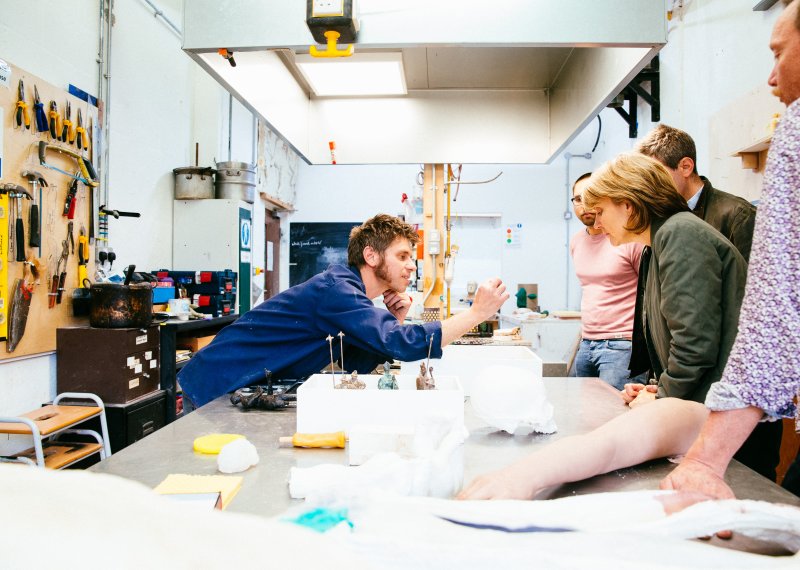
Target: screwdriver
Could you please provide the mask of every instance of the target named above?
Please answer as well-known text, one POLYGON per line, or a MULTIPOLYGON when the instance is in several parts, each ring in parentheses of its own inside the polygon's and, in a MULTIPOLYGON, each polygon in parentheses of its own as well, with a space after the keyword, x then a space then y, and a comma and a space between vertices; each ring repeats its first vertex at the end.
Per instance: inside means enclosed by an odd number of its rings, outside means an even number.
POLYGON ((307 434, 297 433, 290 437, 279 437, 279 446, 288 446, 312 448, 345 448, 345 432, 340 431, 332 433, 307 434))

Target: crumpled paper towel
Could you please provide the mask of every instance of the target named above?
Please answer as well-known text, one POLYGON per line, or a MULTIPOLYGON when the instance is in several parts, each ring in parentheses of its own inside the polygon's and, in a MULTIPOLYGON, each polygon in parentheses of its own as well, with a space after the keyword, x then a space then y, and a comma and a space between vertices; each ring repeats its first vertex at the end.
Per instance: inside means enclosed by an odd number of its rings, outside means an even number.
POLYGON ((257 451, 254 445, 246 439, 237 439, 227 444, 221 448, 217 458, 218 470, 223 473, 236 473, 244 471, 250 467, 259 463, 259 457, 257 451))
POLYGON ((476 414, 489 425, 512 434, 519 430, 529 434, 534 431, 547 434, 555 432, 557 428, 553 418, 553 407, 548 399, 542 379, 536 376, 532 370, 504 365, 497 365, 485 368, 480 377, 473 384, 470 396, 471 403, 476 414))

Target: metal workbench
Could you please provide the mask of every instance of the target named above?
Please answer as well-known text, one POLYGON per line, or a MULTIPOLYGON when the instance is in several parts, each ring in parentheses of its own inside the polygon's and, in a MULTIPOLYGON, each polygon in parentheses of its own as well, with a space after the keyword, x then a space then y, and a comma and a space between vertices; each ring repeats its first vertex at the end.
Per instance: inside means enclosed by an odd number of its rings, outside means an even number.
MULTIPOLYGON (((288 492, 288 471, 293 466, 308 467, 323 463, 347 464, 346 450, 278 448, 278 438, 295 432, 295 413, 293 409, 278 411, 244 411, 232 405, 227 396, 217 399, 92 467, 93 471, 120 475, 154 487, 170 473, 216 474, 216 457, 193 452, 192 443, 196 437, 210 433, 237 433, 245 435, 257 448, 261 463, 242 474, 244 479, 241 489, 227 510, 265 515, 275 515, 300 502, 290 499, 288 492)), ((468 482, 478 475, 500 468, 528 453, 536 446, 543 445, 565 436, 584 433, 628 410, 615 390, 598 379, 578 378, 544 378, 548 396, 554 406, 557 434, 511 435, 486 426, 473 412, 468 401, 465 405, 465 421, 470 433, 464 452, 464 482, 468 482)), ((584 481, 552 487, 541 494, 541 498, 555 498, 594 492, 648 490, 657 489, 659 482, 675 466, 664 459, 594 477, 584 481)), ((734 460, 725 477, 739 499, 753 499, 800 505, 800 499, 734 460)), ((727 545, 752 551, 769 552, 763 545, 739 537, 727 545)), ((644 437, 648 434, 632 434, 633 438, 644 437)))

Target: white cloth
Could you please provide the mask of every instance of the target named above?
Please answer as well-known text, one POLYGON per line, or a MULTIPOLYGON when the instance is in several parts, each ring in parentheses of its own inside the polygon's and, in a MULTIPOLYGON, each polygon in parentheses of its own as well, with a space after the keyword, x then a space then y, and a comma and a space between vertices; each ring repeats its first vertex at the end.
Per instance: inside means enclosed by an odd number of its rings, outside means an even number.
POLYGON ((379 568, 388 570, 405 568, 426 569, 455 568, 466 570, 501 567, 505 570, 541 568, 551 570, 582 568, 603 569, 693 569, 724 568, 728 570, 746 568, 762 570, 800 568, 800 555, 772 557, 725 549, 706 543, 684 540, 728 529, 762 539, 772 539, 794 551, 800 544, 800 508, 755 501, 725 501, 701 503, 672 516, 666 516, 656 497, 665 492, 641 491, 637 492, 584 495, 549 501, 448 501, 426 498, 373 498, 349 509, 354 531, 345 533, 339 527, 333 531, 341 543, 379 568), (536 526, 579 529, 573 532, 506 532, 474 528, 450 522, 444 518, 465 522, 514 527, 536 526))
POLYGON ((289 493, 292 498, 304 498, 315 503, 330 504, 351 501, 375 491, 382 491, 402 495, 451 498, 463 485, 463 444, 469 432, 462 426, 451 429, 448 420, 433 421, 417 425, 414 440, 413 458, 404 458, 396 453, 385 453, 374 456, 359 466, 325 464, 307 468, 291 467, 289 477, 289 493))

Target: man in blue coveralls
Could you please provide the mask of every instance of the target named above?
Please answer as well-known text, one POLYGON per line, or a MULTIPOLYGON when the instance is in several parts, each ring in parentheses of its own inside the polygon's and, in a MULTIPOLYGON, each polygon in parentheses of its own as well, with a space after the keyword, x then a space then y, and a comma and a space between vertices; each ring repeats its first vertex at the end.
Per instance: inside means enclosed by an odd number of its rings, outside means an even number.
MULTIPOLYGON (((411 252, 419 239, 414 228, 394 216, 379 214, 351 231, 348 247, 348 265, 332 265, 326 271, 281 293, 256 307, 222 330, 210 344, 197 353, 181 371, 178 378, 185 397, 195 406, 201 406, 226 393, 263 380, 265 369, 271 370, 274 378, 303 378, 320 371, 330 362, 330 349, 326 338, 344 332, 345 364, 348 372, 368 373, 388 359, 411 361, 426 358, 432 340, 431 358, 441 358, 443 347, 495 314, 509 296, 500 278, 489 279, 478 288, 471 308, 444 321, 412 325, 402 324, 412 303, 405 291, 416 268, 411 252), (376 307, 371 300, 382 295, 386 309, 376 307)), ((340 359, 340 347, 337 341, 333 346, 333 359, 340 359)))

